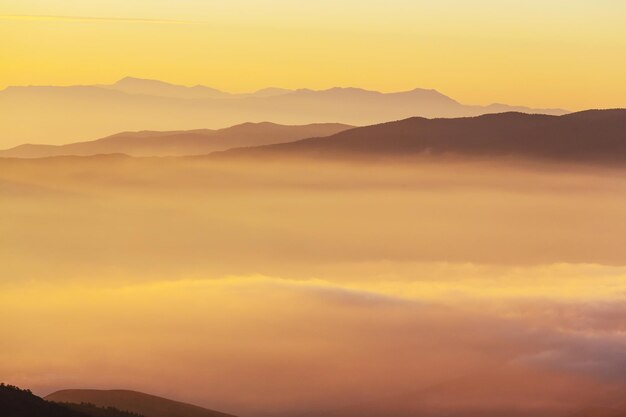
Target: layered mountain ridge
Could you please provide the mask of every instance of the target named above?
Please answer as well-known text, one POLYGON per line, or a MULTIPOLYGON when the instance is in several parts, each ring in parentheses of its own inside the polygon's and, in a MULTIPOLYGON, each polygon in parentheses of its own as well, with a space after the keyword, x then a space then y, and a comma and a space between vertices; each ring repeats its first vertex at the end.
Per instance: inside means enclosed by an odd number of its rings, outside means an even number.
POLYGON ((385 93, 357 88, 343 88, 337 87, 319 91, 307 89, 291 90, 272 87, 248 94, 233 94, 203 86, 186 87, 158 81, 127 77, 109 85, 8 87, 0 92, 0 114, 5 115, 0 126, 0 147, 10 147, 25 143, 59 144, 106 136, 123 131, 150 130, 169 131, 207 128, 216 129, 243 123, 269 121, 280 124, 298 125, 329 122, 353 125, 367 125, 416 116, 427 117, 459 117, 506 111, 516 111, 532 113, 563 114, 568 112, 561 109, 534 109, 518 106, 497 105, 483 106, 465 105, 435 90, 417 89, 403 92, 385 93))
POLYGON ((328 158, 363 158, 431 156, 500 157, 517 157, 555 161, 610 163, 626 163, 626 109, 592 110, 559 116, 526 114, 510 112, 465 118, 443 119, 410 118, 404 120, 351 129, 325 138, 311 138, 289 143, 249 148, 234 149, 216 154, 216 157, 244 157, 257 158, 273 156, 328 158))

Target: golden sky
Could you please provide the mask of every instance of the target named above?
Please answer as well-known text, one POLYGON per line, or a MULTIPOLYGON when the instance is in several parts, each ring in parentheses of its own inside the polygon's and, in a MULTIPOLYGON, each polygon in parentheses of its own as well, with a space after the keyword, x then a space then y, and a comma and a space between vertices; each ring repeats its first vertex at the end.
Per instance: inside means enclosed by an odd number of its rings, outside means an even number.
POLYGON ((187 85, 202 84, 233 92, 254 90, 265 86, 324 88, 335 86, 355 86, 386 91, 406 90, 416 87, 435 88, 463 102, 475 104, 502 102, 540 107, 562 107, 574 110, 592 107, 623 107, 626 87, 623 71, 626 66, 626 3, 618 0, 472 0, 385 0, 302 1, 284 0, 175 0, 94 0, 90 1, 4 0, 0 5, 0 85, 109 83, 127 75, 158 79, 187 85))
MULTIPOLYGON (((97 156, 82 159, 0 160, 0 336, 0 380, 45 394, 61 388, 131 388, 251 417, 271 417, 319 413, 372 399, 385 409, 427 387, 467 377, 488 394, 473 403, 477 410, 501 401, 506 410, 539 406, 561 410, 553 415, 576 415, 566 407, 584 409, 603 392, 626 392, 626 220, 626 177, 621 169, 522 163, 435 163, 375 165, 207 162, 200 158, 170 160, 97 156), (499 399, 498 386, 522 393, 527 385, 538 390, 532 395, 499 399), (553 384, 555 374, 568 384, 553 384), (532 377, 518 377, 528 367, 532 377)), ((352 86, 385 91, 434 88, 466 104, 502 103, 572 109, 626 106, 626 0, 0 0, 0 89, 12 85, 65 85, 111 83, 125 76, 157 79, 184 85, 202 84, 234 93, 269 87, 326 89, 335 86, 352 86)), ((41 125, 111 129, 111 112, 100 126, 75 111, 69 121, 50 106, 25 100, 12 117, 13 103, 7 100, 4 125, 41 131, 41 125), (32 124, 31 110, 45 114, 32 124)), ((461 395, 446 395, 449 405, 470 414, 461 395)), ((4 134, 0 141, 21 140, 17 135, 4 134)))

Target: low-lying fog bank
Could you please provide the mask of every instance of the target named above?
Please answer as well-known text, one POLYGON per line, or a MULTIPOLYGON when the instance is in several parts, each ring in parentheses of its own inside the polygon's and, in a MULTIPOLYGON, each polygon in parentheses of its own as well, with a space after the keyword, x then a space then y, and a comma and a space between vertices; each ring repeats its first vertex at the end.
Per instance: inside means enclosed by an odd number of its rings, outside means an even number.
POLYGON ((0 379, 46 393, 62 388, 130 388, 184 400, 243 416, 292 416, 310 413, 322 416, 491 415, 507 411, 523 416, 565 416, 595 407, 616 407, 626 393, 626 326, 626 177, 621 169, 521 162, 450 161, 409 163, 309 163, 276 160, 265 163, 218 161, 202 158, 133 158, 118 156, 0 161, 1 218, 0 223, 0 379))

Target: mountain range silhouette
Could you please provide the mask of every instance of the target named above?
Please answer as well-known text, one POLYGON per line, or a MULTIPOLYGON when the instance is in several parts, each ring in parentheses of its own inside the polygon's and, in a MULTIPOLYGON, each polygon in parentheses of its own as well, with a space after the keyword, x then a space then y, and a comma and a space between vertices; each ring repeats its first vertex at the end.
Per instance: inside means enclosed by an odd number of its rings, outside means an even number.
POLYGON ((459 117, 511 111, 552 114, 563 114, 568 112, 561 109, 537 109, 499 104, 484 106, 465 105, 435 90, 419 88, 404 92, 384 93, 357 88, 332 88, 324 90, 266 88, 251 94, 231 94, 203 86, 185 87, 154 80, 145 80, 128 77, 110 85, 8 87, 0 92, 0 112, 4 117, 0 129, 0 147, 9 147, 26 143, 59 144, 92 139, 110 135, 123 131, 149 130, 170 131, 174 130, 217 129, 247 122, 269 121, 281 124, 297 125, 332 122, 353 125, 367 125, 416 116, 427 117, 459 117))
POLYGON ((430 119, 415 117, 404 120, 351 129, 323 138, 311 138, 289 143, 237 149, 216 153, 215 157, 251 157, 288 156, 326 158, 361 158, 431 156, 517 157, 558 161, 608 163, 626 163, 626 109, 592 110, 558 116, 525 114, 512 112, 465 118, 443 119, 430 119))
POLYGON ((247 123, 217 130, 203 129, 187 131, 152 131, 124 132, 92 141, 80 142, 63 145, 48 145, 26 144, 5 150, 0 150, 0 157, 11 157, 32 158, 67 155, 80 156, 102 154, 121 153, 133 156, 174 156, 206 154, 235 147, 254 146, 288 142, 315 136, 327 136, 353 127, 352 126, 332 123, 297 126, 288 126, 265 122, 261 123, 247 123))

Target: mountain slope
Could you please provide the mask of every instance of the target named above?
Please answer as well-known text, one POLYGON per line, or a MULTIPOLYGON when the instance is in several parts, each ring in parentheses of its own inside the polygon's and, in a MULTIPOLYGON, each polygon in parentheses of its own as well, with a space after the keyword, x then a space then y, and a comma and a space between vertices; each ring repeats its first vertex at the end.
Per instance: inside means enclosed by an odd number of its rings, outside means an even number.
POLYGON ((264 122, 266 123, 248 123, 218 130, 200 129, 202 130, 158 132, 151 131, 133 132, 125 132, 92 141, 80 142, 64 145, 33 145, 29 144, 21 145, 11 149, 0 151, 0 157, 16 157, 31 158, 66 155, 75 155, 79 156, 112 153, 122 153, 134 156, 174 156, 207 154, 211 152, 237 147, 244 147, 287 142, 315 136, 328 136, 352 128, 352 126, 337 124, 315 124, 299 126, 287 126, 264 122))
POLYGON ((507 156, 569 161, 610 162, 626 162, 626 110, 594 110, 558 116, 505 113, 468 118, 438 119, 412 118, 400 121, 353 129, 325 138, 311 138, 295 142, 244 149, 235 149, 215 154, 219 157, 255 157, 271 155, 332 158, 410 156, 422 155, 427 156, 455 155, 466 156, 507 156))
POLYGON ((142 417, 138 415, 125 412, 111 408, 101 408, 87 404, 59 404, 45 400, 33 394, 27 390, 22 390, 14 386, 0 384, 0 416, 7 417, 142 417))
POLYGON ((52 87, 36 86, 10 87, 0 91, 0 114, 4 115, 0 130, 0 148, 27 143, 60 144, 85 138, 106 136, 122 131, 145 130, 189 130, 209 127, 215 129, 247 122, 271 121, 282 124, 298 125, 325 122, 334 122, 352 125, 367 125, 416 116, 429 117, 459 117, 506 111, 517 111, 535 113, 564 114, 564 109, 533 109, 503 105, 485 106, 464 105, 434 90, 420 89, 395 93, 384 93, 356 88, 333 88, 319 91, 303 90, 264 89, 252 94, 228 94, 204 86, 187 87, 170 84, 159 81, 125 78, 111 85, 52 87))
POLYGON ((132 412, 140 414, 146 417, 232 417, 231 415, 193 405, 171 400, 164 398, 134 391, 124 390, 86 390, 78 389, 76 390, 64 390, 53 393, 45 397, 46 400, 64 403, 89 403, 101 407, 114 407, 120 410, 132 412))

